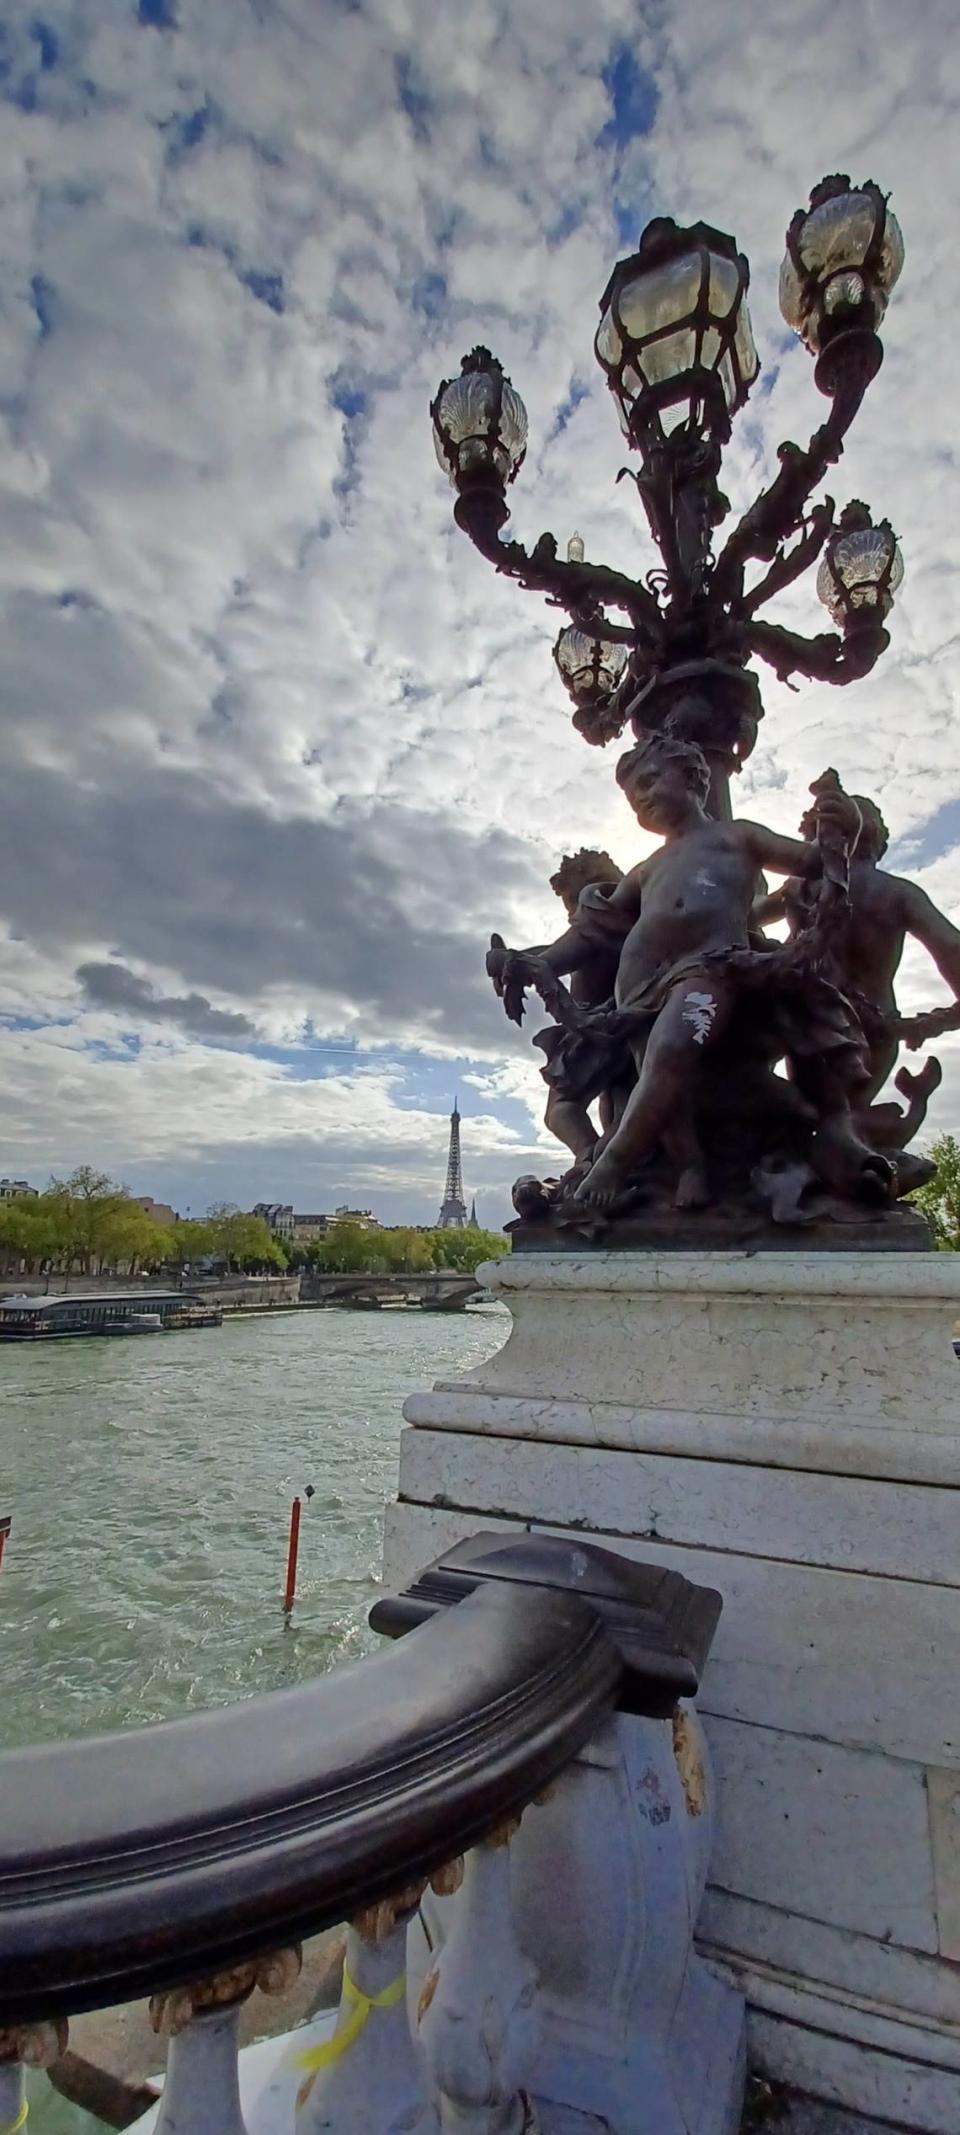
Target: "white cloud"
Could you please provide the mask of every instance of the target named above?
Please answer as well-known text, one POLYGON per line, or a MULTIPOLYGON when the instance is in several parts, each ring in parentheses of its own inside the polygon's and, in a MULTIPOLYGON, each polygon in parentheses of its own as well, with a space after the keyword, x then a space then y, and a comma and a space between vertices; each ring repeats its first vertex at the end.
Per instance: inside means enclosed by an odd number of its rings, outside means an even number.
MULTIPOLYGON (((597 297, 623 240, 655 211, 701 214, 735 230, 753 260, 752 315, 772 389, 741 421, 725 478, 736 507, 773 471, 780 436, 804 437, 823 414, 804 352, 784 350, 775 283, 785 221, 823 169, 849 168, 893 188, 908 264, 887 321, 887 359, 830 485, 838 499, 863 493, 898 526, 908 566, 889 653, 871 680, 841 692, 764 683, 767 716, 736 805, 793 828, 810 778, 832 761, 852 787, 877 794, 904 857, 945 905, 960 908, 959 814, 927 828, 958 790, 956 622, 960 543, 951 491, 953 201, 947 184, 960 99, 948 0, 905 14, 895 0, 876 0, 866 40, 860 13, 809 0, 704 10, 699 1, 480 0, 468 10, 413 0, 259 10, 245 0, 179 0, 175 32, 141 26, 130 0, 50 0, 45 67, 32 4, 11 0, 0 146, 0 570, 5 830, 0 862, 0 1005, 9 1015, 71 1020, 3 1037, 9 1165, 46 1169, 66 1146, 103 1161, 180 1165, 186 1116, 199 1175, 210 1151, 234 1151, 240 1199, 271 1163, 284 1198, 330 1119, 332 1082, 301 1082, 251 1054, 146 1039, 136 1058, 104 1058, 73 978, 79 964, 116 959, 169 999, 197 993, 277 1040, 316 1027, 475 1061, 476 1093, 505 1119, 538 1119, 543 1086, 486 992, 481 963, 488 929, 542 940, 558 913, 545 881, 562 849, 599 842, 629 860, 638 840, 606 759, 573 734, 548 653, 558 617, 493 573, 454 529, 425 414, 431 392, 478 338, 497 348, 530 406, 532 448, 514 497, 519 530, 583 531, 589 552, 632 567, 655 561, 631 485, 614 486, 624 447, 591 351, 597 297), (611 133, 610 66, 622 46, 644 71, 648 125, 628 140, 611 133), (559 435, 554 421, 575 377, 590 390, 559 435)), ((421 1116, 383 1074, 364 1122, 382 1174, 418 1213, 428 1171, 411 1171, 410 1119, 432 1117, 434 1183, 447 1097, 421 1116)), ((811 586, 780 604, 786 621, 820 627, 811 586)), ((943 993, 912 959, 902 989, 911 1006, 943 993)), ((955 1116, 956 1055, 947 1048, 939 1118, 955 1116)))

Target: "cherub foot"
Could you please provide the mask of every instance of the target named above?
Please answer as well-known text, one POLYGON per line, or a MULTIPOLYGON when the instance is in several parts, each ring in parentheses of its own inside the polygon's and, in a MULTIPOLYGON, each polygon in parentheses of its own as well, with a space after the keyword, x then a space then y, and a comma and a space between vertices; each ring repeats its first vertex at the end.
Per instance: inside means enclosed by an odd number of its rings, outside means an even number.
POLYGON ((623 1193, 623 1186, 615 1165, 610 1162, 608 1151, 598 1157, 577 1189, 575 1196, 576 1201, 598 1209, 610 1209, 623 1193))
POLYGON ((679 1210, 696 1210, 706 1207, 710 1200, 705 1173, 702 1164, 696 1163, 685 1167, 681 1173, 674 1198, 674 1206, 679 1210))

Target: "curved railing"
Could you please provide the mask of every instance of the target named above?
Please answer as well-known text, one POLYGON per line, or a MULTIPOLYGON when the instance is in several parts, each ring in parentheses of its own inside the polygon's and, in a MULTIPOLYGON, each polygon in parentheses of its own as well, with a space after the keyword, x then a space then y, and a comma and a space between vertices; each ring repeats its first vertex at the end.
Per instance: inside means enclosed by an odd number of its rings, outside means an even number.
POLYGON ((403 1635, 398 1645, 304 1686, 143 1730, 13 1751, 0 1756, 0 2132, 14 2126, 22 2109, 22 2063, 49 2063, 62 2049, 69 2015, 151 1994, 156 2026, 173 2037, 160 2124, 230 2135, 244 2126, 236 2090, 236 2009, 254 1985, 283 1985, 295 1970, 300 1939, 333 1924, 352 1921, 336 2049, 317 2048, 300 2119, 314 2129, 392 2126, 373 2109, 378 2076, 360 2034, 389 2038, 390 2083, 423 2104, 411 2127, 434 2128, 443 2083, 428 2067, 401 2006, 406 1930, 428 1883, 451 1890, 464 1854, 505 1852, 523 1811, 571 1767, 619 1704, 661 1715, 693 1687, 720 1603, 674 1575, 544 1539, 507 1546, 490 1535, 430 1569, 400 1602, 378 1604, 372 1621, 403 1635))

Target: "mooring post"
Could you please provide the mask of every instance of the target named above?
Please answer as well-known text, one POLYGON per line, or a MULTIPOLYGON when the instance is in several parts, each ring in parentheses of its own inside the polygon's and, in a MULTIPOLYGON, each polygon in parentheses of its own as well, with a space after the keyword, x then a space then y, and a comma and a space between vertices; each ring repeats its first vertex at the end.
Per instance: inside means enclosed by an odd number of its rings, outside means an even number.
POLYGON ((290 1613, 295 1600, 301 1512, 301 1500, 298 1494, 292 1501, 290 1522, 286 1581, 283 1605, 284 1613, 290 1613))

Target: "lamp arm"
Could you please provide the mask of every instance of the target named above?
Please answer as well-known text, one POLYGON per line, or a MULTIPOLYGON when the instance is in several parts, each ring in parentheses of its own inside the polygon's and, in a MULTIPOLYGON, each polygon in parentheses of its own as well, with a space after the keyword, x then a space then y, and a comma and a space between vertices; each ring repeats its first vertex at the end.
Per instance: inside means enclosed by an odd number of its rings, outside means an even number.
POLYGON ((751 616, 777 592, 795 581, 819 555, 833 526, 835 506, 832 498, 827 498, 810 513, 802 537, 790 551, 782 547, 765 575, 742 599, 740 608, 742 615, 751 616))
POLYGON ((889 634, 880 626, 864 626, 843 637, 832 631, 807 638, 781 626, 761 621, 751 621, 744 632, 744 641, 751 654, 758 654, 772 667, 781 681, 788 682, 793 673, 801 673, 812 679, 844 684, 860 679, 870 672, 889 643, 889 634))
POLYGON ((807 500, 832 465, 842 456, 844 438, 856 415, 879 362, 879 345, 875 335, 866 335, 850 349, 848 360, 837 364, 831 379, 832 406, 828 418, 814 433, 805 449, 788 440, 778 447, 780 470, 770 488, 761 492, 734 529, 723 548, 712 577, 711 597, 721 601, 737 598, 742 589, 742 570, 748 556, 773 561, 780 545, 802 524, 807 500))
POLYGON ((607 566, 584 561, 573 563, 558 558, 556 539, 549 533, 542 534, 531 552, 518 541, 502 542, 499 531, 510 514, 500 489, 472 485, 461 490, 454 508, 455 521, 498 571, 531 589, 544 592, 554 603, 566 609, 575 620, 587 613, 595 616, 606 602, 630 616, 631 628, 603 624, 603 634, 634 645, 639 634, 649 646, 658 646, 663 640, 663 615, 656 597, 643 584, 607 566))

